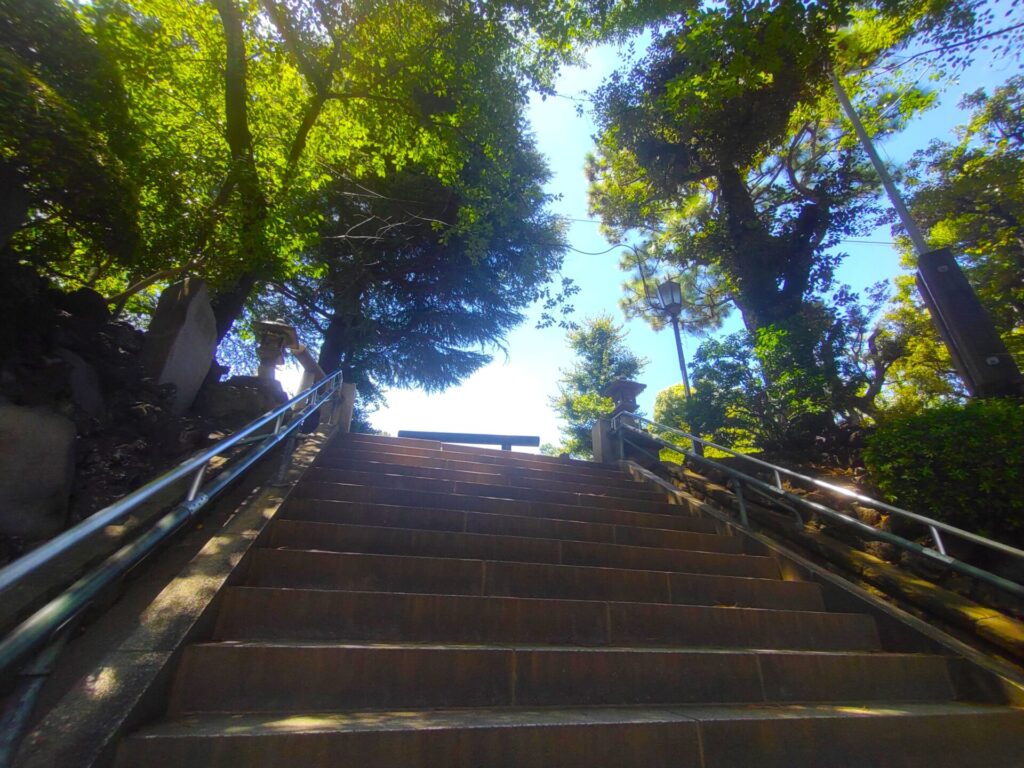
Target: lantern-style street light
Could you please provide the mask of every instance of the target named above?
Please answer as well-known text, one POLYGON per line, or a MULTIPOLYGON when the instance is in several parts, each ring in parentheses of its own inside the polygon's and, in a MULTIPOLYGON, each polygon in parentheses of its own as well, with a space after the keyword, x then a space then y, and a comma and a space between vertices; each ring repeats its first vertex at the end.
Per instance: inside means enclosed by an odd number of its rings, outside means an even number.
MULTIPOLYGON (((681 337, 679 317, 683 306, 681 285, 673 280, 667 280, 657 287, 658 295, 662 309, 670 317, 674 333, 679 365, 682 377, 687 403, 691 398, 691 390, 681 337)), ((699 455, 703 455, 703 444, 694 440, 694 451, 699 455)))
POLYGON ((678 359, 683 381, 685 394, 688 401, 691 396, 691 392, 686 363, 681 338, 679 318, 682 307, 682 293, 680 285, 672 280, 667 280, 657 287, 661 307, 671 319, 675 337, 678 359))

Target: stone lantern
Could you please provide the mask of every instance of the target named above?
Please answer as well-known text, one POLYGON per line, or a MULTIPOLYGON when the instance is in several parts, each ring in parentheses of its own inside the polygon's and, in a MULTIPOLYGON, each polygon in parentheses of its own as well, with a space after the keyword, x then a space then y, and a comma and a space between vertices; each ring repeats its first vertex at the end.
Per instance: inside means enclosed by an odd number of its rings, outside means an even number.
POLYGON ((600 394, 605 397, 611 398, 614 404, 613 417, 623 413, 634 413, 638 408, 636 397, 646 389, 646 385, 633 381, 622 379, 616 379, 606 385, 600 394))

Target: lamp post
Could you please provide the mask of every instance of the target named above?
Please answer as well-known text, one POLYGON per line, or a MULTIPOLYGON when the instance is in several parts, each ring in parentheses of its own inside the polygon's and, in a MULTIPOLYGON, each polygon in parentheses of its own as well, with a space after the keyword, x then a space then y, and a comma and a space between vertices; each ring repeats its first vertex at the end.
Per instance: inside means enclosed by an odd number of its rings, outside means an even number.
POLYGON ((671 280, 665 280, 657 289, 662 308, 670 316, 675 337, 677 352, 686 398, 690 400, 691 392, 688 374, 680 332, 679 317, 682 307, 682 294, 680 285, 676 282, 671 280))
MULTIPOLYGON (((691 390, 681 337, 679 317, 682 307, 682 293, 681 286, 673 280, 667 280, 658 286, 657 290, 662 309, 668 314, 671 320, 675 338, 678 360, 683 382, 685 396, 688 403, 691 398, 691 390)), ((693 447, 696 454, 703 455, 703 444, 694 440, 693 447)))

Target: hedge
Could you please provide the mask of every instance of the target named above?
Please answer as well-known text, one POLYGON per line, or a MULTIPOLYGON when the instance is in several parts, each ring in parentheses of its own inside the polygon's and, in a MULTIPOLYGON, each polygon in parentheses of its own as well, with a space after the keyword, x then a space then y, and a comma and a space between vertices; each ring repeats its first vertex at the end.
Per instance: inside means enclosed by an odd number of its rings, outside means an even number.
POLYGON ((918 414, 897 416, 882 420, 867 442, 864 459, 870 478, 877 487, 898 505, 960 527, 1009 543, 1024 544, 1024 404, 1015 400, 985 400, 927 410, 918 414))

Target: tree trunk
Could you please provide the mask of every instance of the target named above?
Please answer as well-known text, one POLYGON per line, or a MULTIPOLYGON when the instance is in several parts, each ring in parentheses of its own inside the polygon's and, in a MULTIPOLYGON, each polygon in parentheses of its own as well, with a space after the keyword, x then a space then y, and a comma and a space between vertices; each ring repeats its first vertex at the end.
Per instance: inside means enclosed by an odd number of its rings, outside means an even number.
POLYGON ((720 203, 734 252, 722 262, 735 287, 735 302, 740 310, 747 330, 752 333, 763 327, 783 323, 800 311, 810 272, 810 259, 795 260, 790 252, 790 243, 770 233, 761 221, 743 176, 738 169, 724 162, 718 170, 720 203), (806 264, 802 274, 793 267, 806 264))
POLYGON ((322 369, 329 373, 336 370, 342 361, 343 351, 344 322, 340 314, 336 311, 333 315, 323 335, 318 362, 322 369))
MULTIPOLYGON (((357 352, 362 349, 360 335, 363 331, 363 319, 362 306, 364 287, 357 281, 343 281, 333 269, 330 278, 333 296, 333 314, 324 335, 319 362, 324 371, 332 371, 340 367, 350 366, 357 352)), ((347 377, 352 370, 345 370, 347 377)))
POLYGON ((256 168, 251 133, 248 121, 247 63, 242 15, 233 0, 213 0, 221 20, 226 42, 225 73, 225 110, 226 138, 230 151, 241 211, 240 232, 240 248, 252 257, 254 266, 237 278, 234 285, 216 296, 213 302, 219 340, 228 334, 260 278, 259 269, 269 262, 264 236, 264 226, 267 215, 267 203, 256 168))
POLYGON ((247 301, 257 284, 258 278, 254 272, 246 272, 231 287, 217 293, 211 301, 216 323, 218 344, 229 333, 234 323, 241 314, 247 301))
POLYGON ((0 207, 0 250, 4 249, 11 238, 26 223, 30 201, 30 197, 24 185, 24 179, 16 167, 11 163, 0 161, 0 200, 4 201, 0 207))

